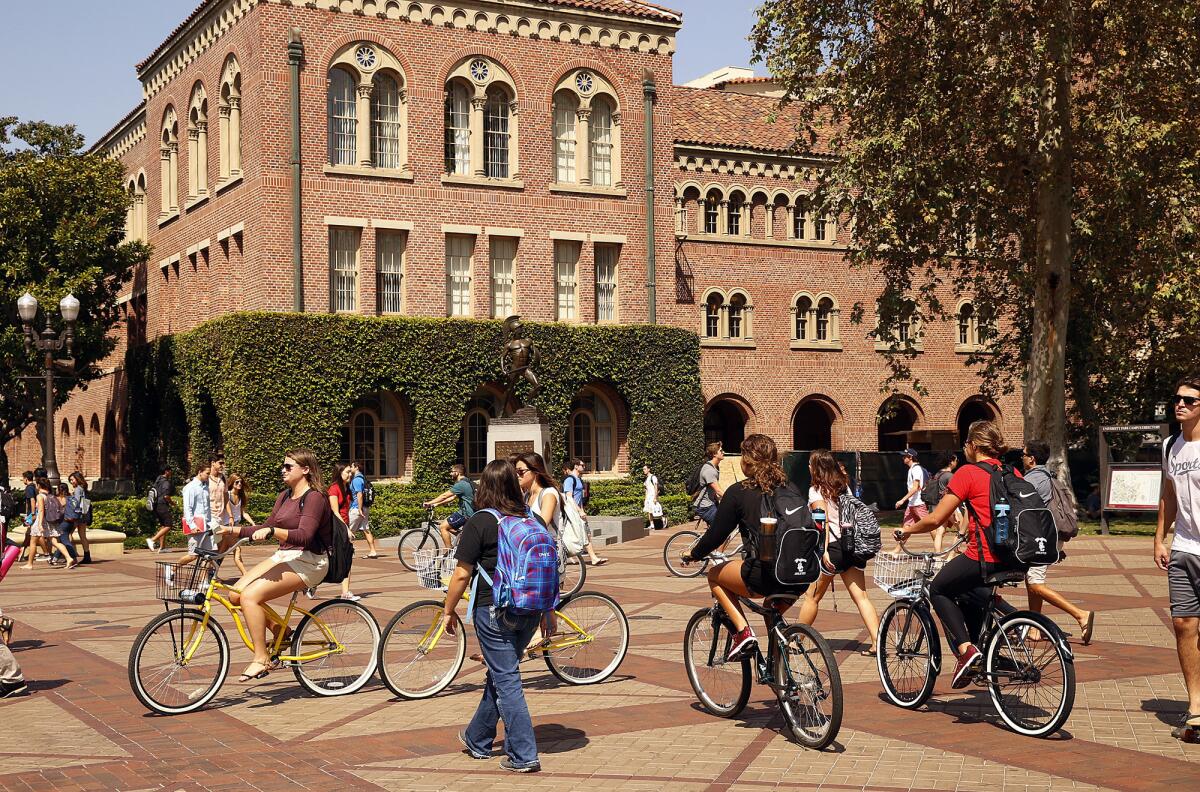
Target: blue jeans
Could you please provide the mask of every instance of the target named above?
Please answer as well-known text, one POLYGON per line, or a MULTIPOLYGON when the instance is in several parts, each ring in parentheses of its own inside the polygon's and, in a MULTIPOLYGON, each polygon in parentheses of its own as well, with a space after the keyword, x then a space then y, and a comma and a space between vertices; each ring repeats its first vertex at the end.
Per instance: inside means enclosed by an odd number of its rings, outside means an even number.
POLYGON ((541 620, 539 616, 511 616, 501 613, 493 615, 489 606, 476 607, 473 616, 476 634, 488 670, 482 699, 464 735, 468 748, 474 755, 489 756, 497 733, 498 720, 503 719, 505 726, 504 751, 514 766, 525 767, 538 764, 537 746, 532 724, 521 684, 519 662, 541 620))
POLYGON ((697 510, 697 515, 711 528, 715 520, 718 509, 718 504, 711 504, 708 506, 697 510))

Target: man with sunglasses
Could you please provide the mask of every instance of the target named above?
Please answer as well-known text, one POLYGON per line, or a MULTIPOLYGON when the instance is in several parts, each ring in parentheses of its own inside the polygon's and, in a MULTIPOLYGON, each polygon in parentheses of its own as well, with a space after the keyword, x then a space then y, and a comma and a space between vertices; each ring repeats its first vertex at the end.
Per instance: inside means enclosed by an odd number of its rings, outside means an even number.
POLYGON ((1157 566, 1167 572, 1171 611, 1179 658, 1189 699, 1187 710, 1172 735, 1181 739, 1200 732, 1200 372, 1184 378, 1177 384, 1172 402, 1175 420, 1181 425, 1181 431, 1164 442, 1163 459, 1163 476, 1154 546, 1154 559, 1157 566), (1166 543, 1166 532, 1173 525, 1175 534, 1169 552, 1166 543))

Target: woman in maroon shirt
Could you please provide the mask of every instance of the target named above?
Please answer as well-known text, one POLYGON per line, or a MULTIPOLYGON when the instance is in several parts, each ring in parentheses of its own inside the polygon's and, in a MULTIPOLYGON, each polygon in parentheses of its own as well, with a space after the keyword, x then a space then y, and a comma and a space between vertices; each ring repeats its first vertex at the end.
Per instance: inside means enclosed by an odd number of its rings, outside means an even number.
POLYGON ((281 469, 282 478, 286 488, 279 496, 269 518, 260 526, 225 526, 220 529, 221 534, 236 534, 259 541, 273 536, 279 543, 279 548, 271 557, 256 565, 236 583, 229 599, 235 604, 240 604, 254 648, 254 659, 238 680, 242 684, 266 677, 270 670, 267 635, 267 617, 261 606, 270 600, 318 585, 324 579, 331 539, 329 531, 329 503, 325 496, 318 459, 310 449, 295 449, 285 456, 281 469))

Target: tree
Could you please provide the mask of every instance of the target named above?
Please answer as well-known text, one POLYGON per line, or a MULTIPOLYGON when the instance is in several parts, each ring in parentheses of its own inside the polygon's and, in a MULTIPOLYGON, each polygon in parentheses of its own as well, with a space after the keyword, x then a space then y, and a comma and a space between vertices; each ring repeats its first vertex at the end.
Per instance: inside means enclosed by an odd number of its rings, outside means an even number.
POLYGON ((83 139, 72 126, 57 126, 41 122, 20 122, 15 117, 0 118, 0 292, 0 362, 0 480, 8 480, 8 459, 2 448, 43 415, 44 397, 42 381, 21 378, 41 374, 41 360, 25 351, 15 301, 27 290, 37 298, 43 310, 56 311, 59 299, 70 291, 80 300, 81 308, 74 342, 75 378, 56 380, 55 403, 62 404, 74 388, 100 377, 99 363, 113 350, 116 342, 109 332, 120 317, 114 302, 134 267, 148 261, 149 249, 144 243, 124 241, 125 216, 131 199, 123 185, 123 168, 120 162, 83 151, 83 139))
MULTIPOLYGON (((1199 0, 1162 4, 1138 0, 765 0, 752 36, 757 58, 765 61, 805 120, 797 145, 798 151, 836 153, 820 176, 816 199, 825 209, 843 206, 852 224, 851 262, 878 271, 884 285, 873 333, 883 338, 911 298, 922 316, 948 318, 947 295, 970 295, 991 333, 989 351, 971 360, 983 364, 983 390, 1010 390, 1022 384, 1025 433, 1048 441, 1065 479, 1067 354, 1072 353, 1072 394, 1083 420, 1095 420, 1094 379, 1110 372, 1108 356, 1148 348, 1141 317, 1099 312, 1119 304, 1150 311, 1164 338, 1177 336, 1181 305, 1193 304, 1194 286, 1179 280, 1195 269, 1194 237, 1200 133, 1194 121, 1200 103, 1199 0), (1078 327, 1070 322, 1072 304, 1093 310, 1078 327), (1106 333, 1123 339, 1098 350, 1088 341, 1106 333), (1184 239, 1165 241, 1167 219, 1184 239)), ((911 345, 893 344, 892 377, 910 377, 911 345)))

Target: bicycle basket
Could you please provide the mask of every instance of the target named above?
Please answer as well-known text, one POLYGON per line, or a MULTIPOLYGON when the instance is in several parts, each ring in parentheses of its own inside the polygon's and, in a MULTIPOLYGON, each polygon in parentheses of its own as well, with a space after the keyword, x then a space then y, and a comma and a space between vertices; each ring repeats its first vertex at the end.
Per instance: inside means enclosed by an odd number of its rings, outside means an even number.
POLYGON ((431 549, 414 551, 413 556, 419 583, 424 589, 447 590, 450 577, 457 563, 452 550, 431 549))
POLYGON ((170 561, 157 561, 155 573, 156 598, 168 602, 191 602, 190 597, 182 597, 183 592, 205 592, 215 572, 213 565, 205 559, 198 558, 193 561, 183 564, 170 561))
POLYGON ((939 558, 914 557, 902 554, 898 555, 880 552, 873 560, 873 579, 876 585, 896 599, 912 599, 920 594, 925 569, 935 575, 945 561, 939 558))

